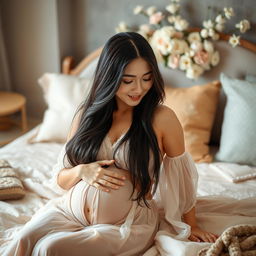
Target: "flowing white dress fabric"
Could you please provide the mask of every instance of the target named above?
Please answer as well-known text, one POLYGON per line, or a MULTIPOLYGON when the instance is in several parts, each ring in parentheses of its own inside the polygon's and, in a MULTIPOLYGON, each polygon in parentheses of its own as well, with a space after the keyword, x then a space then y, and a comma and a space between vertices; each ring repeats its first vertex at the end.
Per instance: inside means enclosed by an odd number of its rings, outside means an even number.
POLYGON ((161 234, 167 233, 176 238, 177 239, 185 239, 189 237, 190 233, 190 226, 182 221, 182 215, 188 212, 195 206, 196 202, 196 193, 198 177, 197 171, 194 163, 189 153, 185 151, 182 155, 175 157, 171 158, 167 156, 164 157, 162 166, 161 171, 158 189, 154 199, 155 199, 158 205, 159 210, 162 216, 162 221, 160 226, 161 234))
MULTIPOLYGON (((158 234, 164 233, 179 238, 188 237, 190 231, 189 226, 182 222, 181 217, 182 213, 189 211, 195 204, 195 195, 197 179, 196 169, 192 160, 188 153, 185 153, 180 156, 173 158, 165 156, 162 163, 158 190, 156 195, 155 200, 148 200, 150 208, 139 206, 136 201, 124 201, 124 194, 130 194, 131 185, 128 182, 123 189, 118 190, 113 196, 117 201, 114 200, 112 205, 105 209, 105 215, 113 216, 117 212, 122 210, 129 204, 129 209, 126 213, 125 217, 112 223, 106 224, 100 220, 100 213, 104 199, 108 200, 110 199, 105 197, 106 193, 98 190, 83 181, 79 182, 67 192, 57 185, 57 177, 60 170, 68 166, 67 160, 63 161, 65 153, 65 144, 59 155, 57 163, 53 169, 53 175, 52 184, 61 196, 51 200, 33 216, 33 217, 21 230, 16 236, 7 249, 4 255, 18 255, 19 245, 21 238, 25 246, 24 256, 35 255, 73 255, 119 255, 123 256, 130 255, 143 255, 153 245, 159 225, 159 210, 155 203, 164 210, 165 214, 160 226, 161 230, 158 234), (84 212, 87 201, 90 194, 92 194, 91 198, 92 220, 88 221, 85 216, 84 212)), ((109 159, 113 159, 113 153, 117 143, 112 146, 107 135, 100 148, 97 160, 109 159)), ((124 169, 127 169, 126 158, 129 143, 121 146, 117 152, 115 158, 117 165, 124 169)), ((161 251, 161 246, 156 250, 161 251)))

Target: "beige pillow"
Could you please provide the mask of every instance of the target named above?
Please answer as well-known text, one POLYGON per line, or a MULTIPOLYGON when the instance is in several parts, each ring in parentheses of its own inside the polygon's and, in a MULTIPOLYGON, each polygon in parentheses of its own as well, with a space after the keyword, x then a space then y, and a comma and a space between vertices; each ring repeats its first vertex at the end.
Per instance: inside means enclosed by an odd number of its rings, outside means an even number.
POLYGON ((164 104, 173 109, 181 123, 184 130, 185 144, 186 149, 193 157, 194 161, 199 162, 212 162, 212 157, 209 153, 209 146, 208 144, 210 140, 211 132, 214 120, 218 102, 220 90, 220 81, 214 81, 204 85, 197 85, 187 88, 175 88, 165 87, 166 98, 164 104))
POLYGON ((60 74, 50 73, 45 73, 38 81, 43 90, 43 95, 48 107, 44 114, 43 121, 38 130, 36 134, 27 141, 31 143, 42 142, 57 142, 62 143, 66 141, 67 135, 69 131, 72 119, 79 105, 84 101, 88 94, 90 90, 90 81, 85 78, 80 78, 76 76, 60 74))
POLYGON ((6 160, 1 160, 0 158, 0 200, 20 199, 20 198, 24 197, 25 193, 23 186, 17 175, 14 170, 6 160))

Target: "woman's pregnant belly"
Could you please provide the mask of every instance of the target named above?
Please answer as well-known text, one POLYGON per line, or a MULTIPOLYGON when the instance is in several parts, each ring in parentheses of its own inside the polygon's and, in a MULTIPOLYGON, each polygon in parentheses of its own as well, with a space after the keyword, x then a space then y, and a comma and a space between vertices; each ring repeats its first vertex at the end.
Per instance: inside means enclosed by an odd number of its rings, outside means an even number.
POLYGON ((106 192, 99 190, 83 181, 78 182, 71 190, 68 196, 69 204, 73 213, 83 211, 84 216, 89 224, 115 224, 122 223, 128 214, 132 205, 131 194, 133 190, 132 184, 130 180, 129 172, 125 170, 114 167, 109 167, 108 170, 113 170, 118 173, 122 174, 126 176, 125 184, 118 189, 111 189, 110 192, 106 192))

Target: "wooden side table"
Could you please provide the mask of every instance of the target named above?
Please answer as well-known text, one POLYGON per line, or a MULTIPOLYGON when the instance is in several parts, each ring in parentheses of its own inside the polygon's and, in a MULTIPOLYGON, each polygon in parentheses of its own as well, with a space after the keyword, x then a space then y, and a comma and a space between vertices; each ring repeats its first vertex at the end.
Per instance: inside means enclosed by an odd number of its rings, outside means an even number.
MULTIPOLYGON (((21 122, 19 123, 21 127, 22 133, 26 132, 28 127, 27 123, 26 106, 26 98, 22 95, 17 93, 0 91, 0 120, 6 120, 6 122, 11 122, 11 119, 7 118, 12 114, 19 112, 21 113, 21 122)), ((1 144, 5 144, 9 142, 7 142, 1 142, 1 144)))

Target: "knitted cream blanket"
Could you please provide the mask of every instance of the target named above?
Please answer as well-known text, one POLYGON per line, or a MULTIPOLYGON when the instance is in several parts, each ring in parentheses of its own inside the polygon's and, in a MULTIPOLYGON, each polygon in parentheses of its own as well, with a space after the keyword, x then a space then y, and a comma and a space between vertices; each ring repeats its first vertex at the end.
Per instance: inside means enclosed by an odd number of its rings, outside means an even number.
POLYGON ((256 256, 256 225, 238 225, 227 228, 222 234, 209 248, 205 248, 199 251, 198 256, 256 256))

